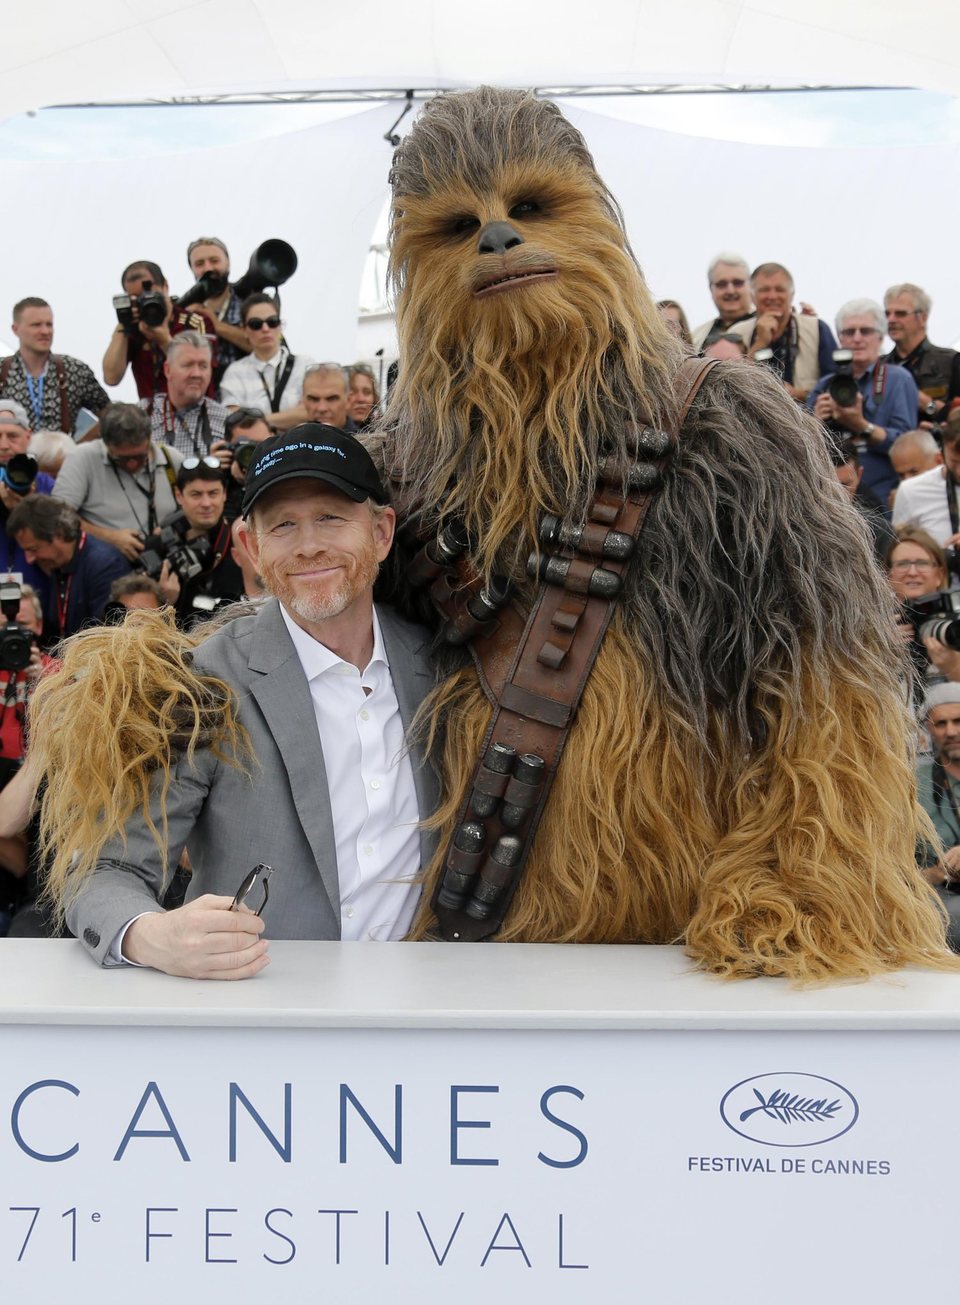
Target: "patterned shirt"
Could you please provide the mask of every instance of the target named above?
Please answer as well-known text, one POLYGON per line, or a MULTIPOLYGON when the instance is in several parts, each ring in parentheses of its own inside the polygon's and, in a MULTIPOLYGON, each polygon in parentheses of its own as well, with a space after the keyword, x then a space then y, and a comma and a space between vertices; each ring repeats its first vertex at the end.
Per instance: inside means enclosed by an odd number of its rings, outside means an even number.
POLYGON ((170 445, 185 456, 205 456, 212 444, 224 440, 227 411, 223 405, 205 397, 202 402, 176 411, 166 394, 158 394, 152 399, 141 400, 140 406, 151 414, 151 437, 156 444, 170 445))
MULTIPOLYGON (((48 360, 40 376, 35 378, 25 370, 21 356, 18 352, 12 356, 6 380, 0 387, 2 397, 15 399, 25 408, 34 430, 44 429, 58 431, 62 429, 62 407, 58 373, 55 364, 48 360)), ((79 410, 85 408, 94 414, 99 414, 110 401, 88 364, 67 355, 56 355, 62 364, 63 380, 70 423, 65 433, 73 433, 79 410)), ((0 363, 0 372, 9 360, 3 359, 0 363)))

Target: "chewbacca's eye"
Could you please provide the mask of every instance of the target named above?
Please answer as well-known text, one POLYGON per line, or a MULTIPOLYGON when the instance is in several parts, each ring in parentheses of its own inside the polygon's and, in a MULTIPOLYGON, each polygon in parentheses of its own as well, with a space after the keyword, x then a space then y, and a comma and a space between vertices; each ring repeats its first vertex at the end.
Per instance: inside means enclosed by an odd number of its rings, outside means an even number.
POLYGON ((529 199, 525 199, 516 203, 509 211, 509 217, 516 219, 520 219, 541 212, 541 207, 536 201, 529 199))
POLYGON ((466 235, 478 229, 480 224, 477 218, 470 216, 464 215, 453 220, 450 228, 453 234, 457 236, 461 236, 466 235))

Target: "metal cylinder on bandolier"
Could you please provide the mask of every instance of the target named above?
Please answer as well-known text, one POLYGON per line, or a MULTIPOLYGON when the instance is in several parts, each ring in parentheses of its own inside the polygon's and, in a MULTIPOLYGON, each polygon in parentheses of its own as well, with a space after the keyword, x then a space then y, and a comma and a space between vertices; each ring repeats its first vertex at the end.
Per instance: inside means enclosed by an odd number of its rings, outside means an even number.
POLYGON ((516 750, 509 745, 494 743, 488 748, 477 774, 469 805, 472 813, 478 817, 485 818, 493 814, 508 784, 516 756, 516 750))
POLYGON ((518 758, 505 791, 500 816, 501 822, 509 829, 520 829, 539 800, 546 771, 544 758, 535 753, 524 753, 518 758))
POLYGON ((602 567, 594 567, 591 563, 578 559, 561 558, 532 553, 528 559, 527 568, 528 575, 576 593, 612 600, 618 596, 622 587, 622 579, 618 574, 602 567))
POLYGON ((623 532, 611 530, 600 524, 589 522, 578 525, 563 522, 555 515, 545 515, 540 523, 539 534, 540 542, 546 548, 564 548, 585 553, 590 556, 622 561, 629 560, 635 549, 635 542, 632 536, 623 532))
POLYGON ((472 897, 466 908, 467 915, 476 920, 485 920, 494 914, 501 897, 514 878, 514 874, 521 861, 523 850, 522 840, 514 835, 503 835, 498 840, 485 863, 472 897))
POLYGON ((509 581, 503 576, 494 576, 486 586, 463 602, 446 623, 443 630, 443 638, 451 644, 458 645, 468 642, 474 638, 488 633, 493 629, 497 614, 509 599, 510 593, 509 581))
POLYGON ((447 861, 440 891, 437 898, 438 905, 448 909, 458 909, 462 907, 473 886, 484 859, 484 850, 486 842, 486 832, 481 822, 463 822, 457 829, 447 861))
POLYGON ((435 538, 423 546, 413 557, 408 568, 408 580, 412 586, 419 588, 430 583, 455 564, 457 560, 466 550, 469 545, 469 538, 465 528, 460 521, 451 521, 440 528, 435 538))

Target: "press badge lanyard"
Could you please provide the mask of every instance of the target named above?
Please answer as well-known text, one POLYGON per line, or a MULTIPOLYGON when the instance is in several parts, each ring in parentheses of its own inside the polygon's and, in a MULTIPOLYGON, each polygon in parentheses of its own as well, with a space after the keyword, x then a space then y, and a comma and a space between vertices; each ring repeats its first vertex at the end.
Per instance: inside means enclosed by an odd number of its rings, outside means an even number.
MULTIPOLYGON (((71 571, 68 577, 58 576, 57 600, 58 632, 62 636, 65 632, 70 596, 75 572, 71 571)), ((83 531, 80 536, 76 553, 74 557, 75 563, 85 544, 87 534, 83 531)))
POLYGON ((35 380, 27 368, 23 367, 24 375, 35 420, 35 429, 42 429, 42 417, 44 390, 46 375, 46 368, 35 380))
POLYGON ((282 369, 278 369, 274 389, 272 394, 266 383, 263 371, 259 373, 262 386, 270 404, 270 412, 275 413, 280 412, 280 403, 291 374, 295 359, 294 355, 288 353, 282 369))

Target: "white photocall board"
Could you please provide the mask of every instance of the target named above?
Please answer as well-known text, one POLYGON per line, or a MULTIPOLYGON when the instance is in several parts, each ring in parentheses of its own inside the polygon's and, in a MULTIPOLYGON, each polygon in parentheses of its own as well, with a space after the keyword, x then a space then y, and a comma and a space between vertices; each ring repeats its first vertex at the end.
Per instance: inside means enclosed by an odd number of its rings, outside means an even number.
POLYGON ((797 995, 781 984, 721 985, 691 974, 669 949, 326 947, 331 967, 310 967, 308 944, 288 944, 291 974, 269 994, 269 985, 193 985, 156 976, 98 972, 75 944, 31 944, 31 966, 42 971, 42 947, 70 948, 77 981, 68 996, 73 1022, 54 1023, 55 1003, 6 1004, 0 1034, 0 1282, 10 1304, 100 1301, 117 1290, 140 1305, 167 1302, 434 1302, 648 1300, 664 1305, 741 1302, 771 1295, 779 1302, 942 1299, 944 1268, 930 1233, 954 1208, 960 1145, 948 1103, 958 1072, 960 980, 936 975, 797 995), (350 985, 336 952, 364 982, 339 1015, 321 991, 350 985), (164 993, 163 1007, 138 1006, 138 992, 164 993), (566 1018, 558 1001, 578 992, 566 1018), (367 999, 379 986, 381 1010, 367 999))

